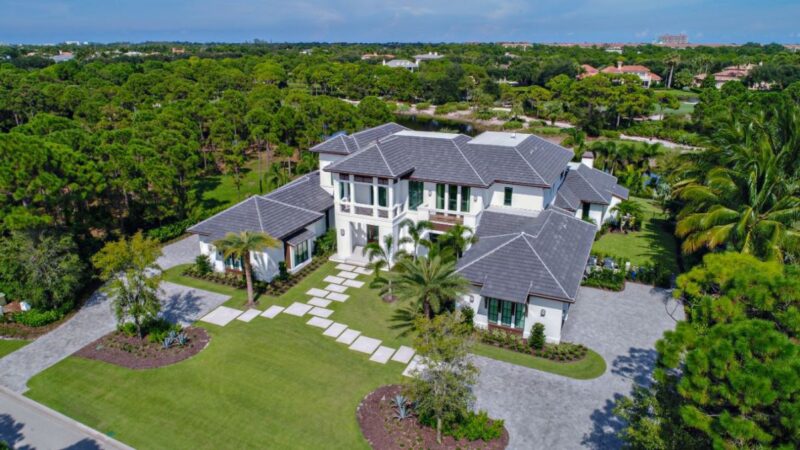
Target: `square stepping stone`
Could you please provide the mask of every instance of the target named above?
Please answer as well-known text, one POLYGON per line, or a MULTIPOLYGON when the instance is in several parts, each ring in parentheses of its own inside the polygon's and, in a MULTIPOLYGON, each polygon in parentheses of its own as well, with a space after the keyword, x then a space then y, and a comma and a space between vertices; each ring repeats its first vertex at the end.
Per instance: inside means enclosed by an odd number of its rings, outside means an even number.
POLYGON ((411 361, 403 372, 402 375, 407 377, 411 377, 416 376, 420 372, 424 371, 424 366, 421 362, 420 358, 417 354, 411 361))
POLYGON ((327 319, 319 317, 313 317, 308 321, 307 320, 306 324, 324 329, 328 328, 333 322, 332 320, 327 319))
POLYGON ((377 362, 381 364, 386 364, 389 360, 393 353, 394 353, 395 349, 388 347, 384 346, 380 346, 372 355, 369 360, 372 361, 377 362))
POLYGON ((354 342, 361 333, 362 332, 354 330, 348 329, 342 333, 336 340, 336 342, 343 343, 349 345, 354 342))
POLYGON ((368 354, 371 354, 380 346, 381 340, 364 336, 360 336, 350 345, 349 349, 352 350, 368 354))
POLYGON ((306 314, 310 310, 312 309, 312 306, 304 303, 295 302, 283 311, 284 313, 300 317, 306 314))
POLYGON ((361 267, 358 267, 354 269, 355 274, 356 273, 366 275, 370 275, 374 272, 372 271, 374 270, 361 267))
POLYGON ((392 356, 391 360, 406 364, 410 362, 416 351, 412 348, 407 346, 402 346, 397 349, 396 353, 392 356))
POLYGON ((309 314, 319 317, 327 318, 328 317, 334 312, 333 310, 324 308, 322 307, 313 307, 309 312, 309 314))
POLYGON ((257 309, 250 309, 245 312, 237 317, 236 319, 245 322, 249 322, 262 313, 261 312, 261 311, 257 309))
POLYGON ((223 306, 220 306, 199 320, 209 323, 221 326, 225 326, 241 314, 243 313, 243 311, 236 309, 223 306))
POLYGON ((357 278, 359 274, 353 272, 345 271, 341 271, 336 275, 339 277, 349 279, 351 280, 357 278))
POLYGON ((365 283, 360 281, 354 280, 345 280, 342 284, 345 286, 356 288, 360 288, 364 286, 365 283))
POLYGON ((313 298, 307 302, 308 304, 320 307, 327 307, 331 302, 331 300, 322 299, 320 298, 315 297, 313 298))
POLYGON ((284 308, 280 306, 274 305, 272 306, 271 306, 261 314, 261 316, 267 318, 271 319, 275 317, 284 310, 284 308))
POLYGON ((333 323, 330 327, 326 329, 323 333, 324 336, 334 337, 334 338, 339 336, 347 329, 347 325, 340 323, 333 323))
POLYGON ((345 280, 345 278, 343 278, 336 276, 328 276, 324 278, 324 281, 328 283, 338 284, 342 284, 345 280))
POLYGON ((313 297, 324 297, 327 295, 328 291, 316 288, 312 288, 305 293, 313 297))
POLYGON ((326 286, 326 290, 331 292, 342 293, 346 291, 347 287, 345 286, 340 285, 336 284, 328 284, 330 285, 326 286))
POLYGON ((334 300, 332 301, 342 302, 346 301, 349 297, 349 295, 345 294, 337 293, 333 292, 335 293, 330 293, 327 297, 327 299, 334 300))
POLYGON ((347 271, 351 271, 355 269, 355 266, 343 263, 336 265, 336 269, 347 271))

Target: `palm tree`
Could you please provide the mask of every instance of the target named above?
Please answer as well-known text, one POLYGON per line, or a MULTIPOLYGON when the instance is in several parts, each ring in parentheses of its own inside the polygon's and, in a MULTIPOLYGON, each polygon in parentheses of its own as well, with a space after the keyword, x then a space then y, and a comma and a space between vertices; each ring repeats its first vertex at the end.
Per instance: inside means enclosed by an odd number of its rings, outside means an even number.
POLYGON ((289 182, 289 173, 282 167, 280 162, 274 162, 269 167, 265 176, 266 190, 271 191, 289 182))
POLYGON ((382 289, 385 285, 387 293, 383 298, 387 301, 394 301, 395 298, 392 289, 392 281, 390 277, 384 277, 381 272, 392 265, 394 260, 403 252, 394 252, 394 239, 392 235, 385 235, 383 245, 377 242, 371 242, 366 245, 365 249, 371 266, 374 271, 373 287, 382 289))
POLYGON ((616 211, 620 226, 620 231, 626 232, 626 229, 635 229, 636 226, 641 223, 644 216, 644 210, 641 204, 633 200, 623 200, 612 208, 612 211, 616 211))
POLYGON ((250 257, 251 253, 261 251, 270 248, 278 247, 281 242, 266 233, 260 232, 243 231, 238 234, 234 233, 228 233, 225 237, 214 242, 214 244, 223 254, 225 258, 236 258, 242 260, 246 279, 248 300, 247 304, 250 308, 255 304, 254 300, 252 276, 252 267, 250 257))
POLYGON ((665 62, 669 67, 669 73, 666 88, 671 88, 673 77, 674 70, 677 64, 679 64, 681 60, 679 55, 675 53, 671 53, 673 54, 669 54, 665 60, 665 62))
POLYGON ((428 239, 423 238, 425 231, 432 229, 433 226, 431 222, 427 221, 421 221, 415 222, 410 219, 405 219, 400 224, 400 228, 404 228, 409 236, 401 238, 398 243, 402 245, 411 243, 413 246, 412 258, 416 260, 417 258, 418 250, 421 245, 429 249, 433 244, 428 239))
POLYGON ((451 248, 455 257, 460 258, 469 246, 478 242, 478 238, 470 227, 459 224, 454 224, 440 239, 440 246, 451 248))
POLYGON ((445 307, 451 304, 460 296, 468 292, 469 282, 456 272, 455 262, 451 260, 446 260, 437 255, 431 258, 425 257, 413 258, 401 258, 396 262, 394 270, 388 275, 394 286, 394 290, 398 297, 410 300, 416 305, 417 311, 421 310, 426 317, 431 318, 445 307))

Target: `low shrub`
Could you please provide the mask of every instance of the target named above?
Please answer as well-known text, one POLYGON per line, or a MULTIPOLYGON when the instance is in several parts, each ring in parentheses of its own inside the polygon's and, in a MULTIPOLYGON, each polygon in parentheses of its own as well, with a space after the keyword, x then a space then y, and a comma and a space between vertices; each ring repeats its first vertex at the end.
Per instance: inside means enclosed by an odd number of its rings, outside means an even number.
MULTIPOLYGON (((588 349, 582 345, 563 342, 559 344, 548 344, 544 341, 540 349, 536 349, 530 344, 530 340, 527 342, 519 336, 499 329, 491 330, 476 330, 475 332, 479 340, 484 343, 509 350, 557 361, 566 362, 576 361, 582 359, 586 356, 588 349)), ((545 340, 542 332, 542 341, 545 340)))
POLYGON ((538 350, 543 349, 546 342, 545 337, 545 328, 544 324, 536 322, 531 328, 531 331, 529 337, 529 344, 533 349, 538 350))
POLYGON ((482 440, 487 442, 502 437, 504 426, 504 420, 493 420, 489 418, 488 414, 485 410, 481 410, 477 413, 471 411, 461 424, 457 424, 447 433, 457 439, 466 439, 470 441, 482 440))
POLYGON ((615 291, 620 291, 624 289, 625 277, 624 271, 620 270, 615 270, 603 268, 596 268, 589 273, 584 279, 582 283, 583 286, 593 287, 615 291))
POLYGON ((13 315, 13 320, 17 323, 30 327, 41 327, 50 324, 59 320, 63 317, 65 313, 63 309, 43 310, 33 308, 29 310, 17 313, 13 315))
POLYGON ((429 109, 431 107, 431 103, 427 102, 422 102, 417 104, 416 105, 416 109, 419 111, 421 111, 429 109))
POLYGON ((208 255, 201 254, 195 258, 194 267, 198 275, 204 276, 212 272, 213 270, 210 259, 209 259, 208 255))
POLYGON ((329 255, 335 252, 337 243, 336 232, 336 228, 330 228, 327 232, 316 239, 314 244, 313 255, 316 257, 329 255))
POLYGON ((465 307, 461 310, 462 318, 462 322, 472 330, 474 327, 474 319, 475 313, 473 309, 469 307, 465 307))
POLYGON ((524 122, 516 120, 509 120, 503 125, 503 129, 510 130, 522 129, 525 125, 524 122))

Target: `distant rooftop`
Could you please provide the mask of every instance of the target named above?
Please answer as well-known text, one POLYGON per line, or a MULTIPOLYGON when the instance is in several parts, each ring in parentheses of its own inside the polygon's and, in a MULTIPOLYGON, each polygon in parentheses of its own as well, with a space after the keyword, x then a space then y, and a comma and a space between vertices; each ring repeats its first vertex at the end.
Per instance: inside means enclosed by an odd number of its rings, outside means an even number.
POLYGON ((442 132, 426 131, 408 130, 404 130, 394 134, 394 136, 424 137, 425 138, 449 139, 451 140, 459 136, 459 134, 442 132))
POLYGON ((520 142, 532 135, 524 133, 505 132, 487 131, 482 133, 474 138, 468 143, 473 144, 478 144, 494 146, 514 147, 518 146, 520 142))

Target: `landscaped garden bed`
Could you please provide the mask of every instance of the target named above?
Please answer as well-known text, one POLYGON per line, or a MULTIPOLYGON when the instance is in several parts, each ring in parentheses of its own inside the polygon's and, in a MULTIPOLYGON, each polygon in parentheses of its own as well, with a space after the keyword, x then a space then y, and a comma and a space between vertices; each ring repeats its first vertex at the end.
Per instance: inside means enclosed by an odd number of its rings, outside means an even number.
POLYGON ((169 333, 162 339, 156 339, 140 338, 120 330, 108 334, 80 349, 75 355, 82 357, 106 362, 131 369, 148 369, 166 366, 182 361, 200 352, 208 345, 210 338, 205 329, 197 327, 187 327, 179 333, 175 332, 172 337, 169 333), (168 346, 164 339, 169 339, 168 346))
MULTIPOLYGON (((498 437, 489 441, 477 440, 470 440, 465 437, 457 439, 453 436, 447 435, 443 436, 442 444, 437 443, 436 436, 436 429, 421 423, 410 408, 404 413, 409 416, 402 419, 398 418, 397 404, 395 400, 402 392, 402 387, 398 385, 388 385, 379 388, 366 396, 359 406, 356 415, 363 434, 373 449, 380 450, 409 449, 419 448, 430 449, 504 449, 508 445, 509 437, 508 433, 501 421, 498 423, 478 414, 474 415, 475 421, 488 421, 488 426, 501 428, 498 437)), ((403 407, 411 408, 411 404, 403 407)), ((467 434, 467 430, 461 432, 467 434)))
POLYGON ((582 345, 564 342, 559 344, 546 344, 543 342, 539 345, 533 345, 516 335, 500 330, 475 330, 480 342, 497 347, 553 361, 564 362, 575 362, 583 360, 587 356, 588 348, 582 345))

